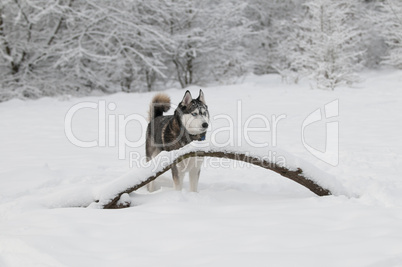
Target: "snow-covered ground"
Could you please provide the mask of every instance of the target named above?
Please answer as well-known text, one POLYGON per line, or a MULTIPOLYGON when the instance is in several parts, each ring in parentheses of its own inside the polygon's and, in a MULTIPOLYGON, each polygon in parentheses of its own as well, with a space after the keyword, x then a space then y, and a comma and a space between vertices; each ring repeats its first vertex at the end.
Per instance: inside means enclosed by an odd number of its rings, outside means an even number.
MULTIPOLYGON (((402 141, 402 73, 394 71, 364 73, 365 81, 356 88, 337 88, 335 92, 310 90, 308 85, 283 85, 278 76, 248 77, 242 84, 203 88, 211 116, 211 127, 207 135, 208 142, 235 147, 244 147, 245 143, 269 143, 269 147, 258 148, 279 160, 287 161, 286 154, 314 166, 326 177, 332 177, 338 186, 345 189, 338 196, 319 197, 297 184, 269 171, 247 165, 225 161, 207 160, 201 174, 198 193, 172 191, 170 173, 158 179, 159 190, 150 194, 143 189, 131 194, 132 208, 117 210, 104 210, 85 208, 93 201, 104 186, 132 169, 144 155, 143 117, 147 116, 148 105, 153 93, 133 94, 120 93, 108 96, 77 98, 46 98, 34 101, 11 100, 0 105, 0 266, 285 266, 402 266, 402 141), (325 126, 332 122, 339 127, 339 138, 330 142, 339 142, 339 163, 331 165, 312 155, 302 143, 324 152, 328 134, 325 126), (339 104, 338 115, 307 125, 302 139, 302 125, 311 113, 335 101, 339 104), (65 123, 76 104, 95 106, 76 110, 71 122, 72 134, 80 141, 98 141, 98 146, 86 148, 75 145, 66 137, 65 123), (136 143, 135 147, 118 146, 126 137, 136 143), (287 153, 272 155, 278 149, 287 153), (124 119, 131 119, 124 128, 124 119), (251 129, 245 135, 244 128, 251 129), (274 121, 279 118, 274 129, 274 121)), ((183 90, 171 89, 166 91, 177 105, 184 94, 183 90)), ((191 91, 196 97, 200 88, 192 86, 191 91)), ((312 174, 320 178, 320 172, 312 174)))

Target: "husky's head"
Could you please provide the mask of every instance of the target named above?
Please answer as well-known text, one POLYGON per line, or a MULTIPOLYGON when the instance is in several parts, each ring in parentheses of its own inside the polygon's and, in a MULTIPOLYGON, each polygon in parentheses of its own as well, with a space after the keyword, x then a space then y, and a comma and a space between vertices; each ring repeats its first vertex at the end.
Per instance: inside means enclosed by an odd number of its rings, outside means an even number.
POLYGON ((178 110, 180 110, 180 115, 181 121, 183 125, 189 134, 194 135, 201 134, 207 131, 209 123, 209 115, 208 108, 205 101, 204 94, 201 89, 198 98, 194 99, 192 98, 191 93, 187 90, 181 102, 178 107, 178 110))

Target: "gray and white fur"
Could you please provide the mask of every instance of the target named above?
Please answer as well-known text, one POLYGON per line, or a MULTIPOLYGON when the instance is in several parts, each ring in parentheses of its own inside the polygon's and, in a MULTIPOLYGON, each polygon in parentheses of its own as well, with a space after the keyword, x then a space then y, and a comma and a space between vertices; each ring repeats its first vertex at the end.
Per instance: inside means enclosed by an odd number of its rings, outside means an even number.
MULTIPOLYGON (((189 91, 186 92, 182 100, 176 109, 173 115, 163 116, 163 113, 170 109, 170 98, 166 94, 160 93, 155 96, 150 104, 149 119, 150 121, 147 128, 146 141, 146 154, 147 160, 150 160, 158 155, 162 151, 169 151, 178 149, 196 140, 200 141, 205 139, 206 132, 209 124, 209 115, 208 108, 205 101, 204 93, 200 90, 198 98, 193 99, 189 91)), ((200 170, 204 158, 192 157, 172 166, 172 174, 175 190, 181 190, 185 173, 188 172, 190 181, 190 191, 197 192, 200 170)), ((154 183, 152 182, 148 184, 148 191, 154 191, 154 183)))

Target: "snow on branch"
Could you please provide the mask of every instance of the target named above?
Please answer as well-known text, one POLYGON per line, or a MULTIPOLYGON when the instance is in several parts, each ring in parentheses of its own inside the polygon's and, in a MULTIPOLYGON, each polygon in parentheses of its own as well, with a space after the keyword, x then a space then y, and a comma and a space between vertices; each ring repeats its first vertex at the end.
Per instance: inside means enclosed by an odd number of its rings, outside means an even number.
POLYGON ((258 166, 277 173, 305 187, 317 195, 322 196, 342 194, 347 194, 345 189, 334 178, 322 172, 300 159, 287 155, 286 156, 290 164, 281 164, 263 155, 258 155, 258 152, 254 155, 248 152, 242 152, 231 149, 212 147, 204 143, 207 146, 201 147, 195 147, 191 144, 179 150, 167 152, 165 151, 161 153, 144 167, 133 170, 108 184, 102 186, 98 191, 95 202, 88 207, 106 209, 127 207, 130 203, 122 204, 118 204, 120 199, 123 194, 128 194, 144 186, 158 177, 170 169, 173 165, 191 157, 209 157, 222 158, 245 162, 251 164, 258 166), (308 175, 299 167, 296 165, 302 165, 308 169, 308 175))

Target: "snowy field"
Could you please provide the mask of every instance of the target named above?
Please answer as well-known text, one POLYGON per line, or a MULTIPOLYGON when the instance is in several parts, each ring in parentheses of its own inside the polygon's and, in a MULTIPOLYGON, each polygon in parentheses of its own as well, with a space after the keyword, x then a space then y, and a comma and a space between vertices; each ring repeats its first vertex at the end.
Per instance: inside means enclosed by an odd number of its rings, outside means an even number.
MULTIPOLYGON (((365 81, 353 88, 337 88, 335 92, 311 90, 308 85, 289 85, 281 83, 280 76, 249 77, 238 85, 203 88, 210 111, 211 125, 207 135, 207 140, 234 147, 250 142, 261 144, 266 143, 314 166, 344 189, 338 196, 318 197, 303 187, 276 174, 259 168, 226 161, 207 161, 201 172, 199 193, 172 190, 170 172, 157 180, 158 190, 149 194, 144 188, 131 194, 132 207, 119 210, 100 210, 86 207, 96 198, 100 188, 129 171, 144 155, 144 135, 140 117, 146 117, 149 103, 154 93, 130 94, 119 93, 107 96, 45 98, 34 101, 14 100, 0 104, 0 266, 246 266, 402 266, 402 125, 402 73, 393 71, 364 73, 365 81), (326 149, 326 123, 338 122, 339 137, 331 142, 339 141, 339 163, 331 165, 312 155, 303 143, 322 151, 326 149), (87 145, 91 141, 97 141, 97 146, 86 148, 75 145, 65 136, 65 115, 80 103, 93 104, 96 108, 79 109, 72 118, 72 134, 87 145), (302 139, 302 124, 315 111, 334 101, 339 103, 339 116, 320 120, 305 127, 302 139), (125 127, 118 119, 137 114, 125 127), (122 146, 123 136, 131 140, 131 147, 122 146), (243 128, 260 129, 244 134, 243 128), (273 118, 281 118, 273 129, 273 118), (99 122, 99 116, 107 118, 99 122)), ((172 97, 172 103, 178 104, 184 94, 183 90, 172 89, 165 91, 172 97)), ((194 96, 198 95, 199 87, 190 87, 194 96)), ((274 154, 277 159, 287 160, 285 155, 274 154)), ((259 150, 271 151, 268 146, 259 150)))

